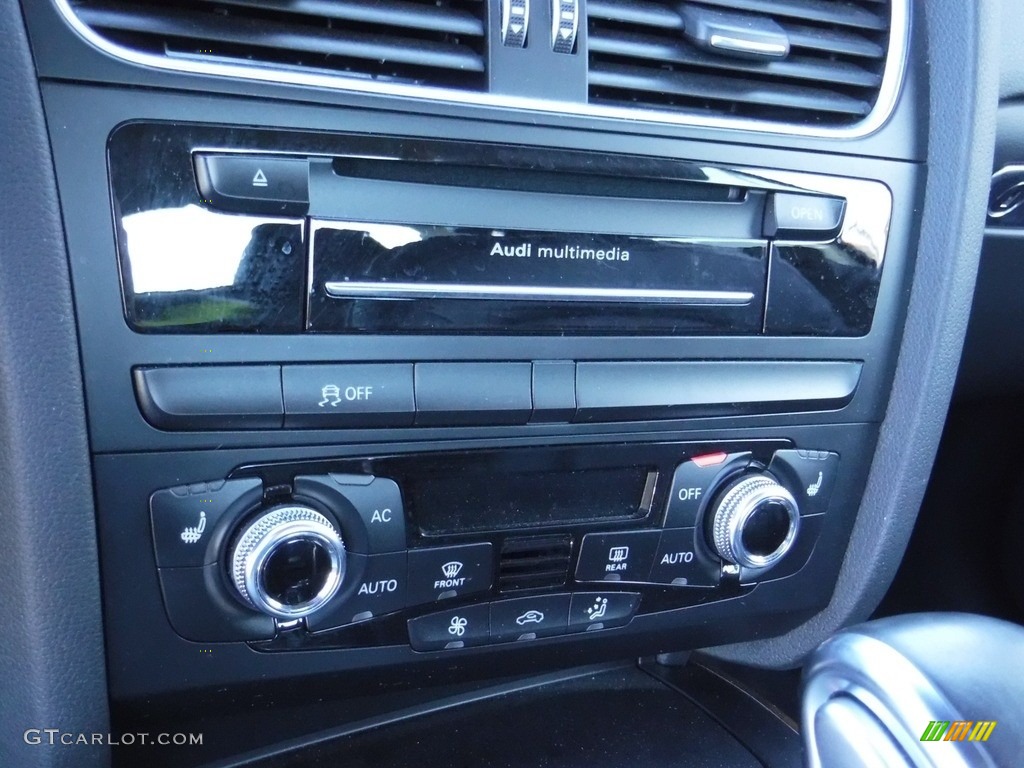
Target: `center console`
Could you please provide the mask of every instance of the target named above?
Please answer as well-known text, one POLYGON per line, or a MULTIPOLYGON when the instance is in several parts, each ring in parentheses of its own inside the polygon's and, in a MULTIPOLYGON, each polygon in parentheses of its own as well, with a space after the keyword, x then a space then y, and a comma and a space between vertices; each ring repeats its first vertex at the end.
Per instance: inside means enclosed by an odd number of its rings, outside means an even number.
MULTIPOLYGON (((306 128, 235 127, 219 123, 188 97, 144 110, 128 94, 95 93, 107 107, 81 127, 103 150, 66 164, 102 169, 111 207, 99 193, 70 230, 75 266, 95 464, 112 690, 124 699, 339 671, 383 681, 438 664, 482 676, 493 663, 538 666, 734 642, 796 626, 828 602, 858 507, 891 377, 910 260, 909 206, 920 174, 912 163, 836 158, 825 174, 818 155, 751 149, 728 161, 709 148, 672 141, 668 157, 442 138, 386 136, 314 125, 330 112, 296 111, 306 128)), ((78 93, 56 89, 51 106, 74 111, 78 93)), ((58 157, 73 149, 58 135, 58 157)))
MULTIPOLYGON (((83 2, 28 14, 31 29, 66 29, 96 57, 82 80, 39 42, 48 76, 42 86, 67 237, 90 439, 111 699, 126 704, 330 679, 399 687, 436 676, 476 678, 753 641, 796 630, 830 603, 849 547, 891 392, 914 269, 925 176, 916 122, 915 80, 902 71, 913 51, 907 3, 815 3, 830 10, 800 26, 789 6, 774 8, 796 58, 766 63, 689 38, 700 72, 651 85, 608 46, 664 32, 676 5, 646 2, 647 14, 624 15, 606 3, 573 4, 577 37, 548 50, 538 17, 522 48, 496 3, 428 3, 379 23, 413 25, 416 47, 442 75, 435 84, 409 60, 380 70, 376 47, 285 61, 270 30, 244 61, 228 29, 245 1, 207 19, 207 4, 183 2, 114 10, 83 2), (831 98, 771 78, 818 77, 828 66, 847 79, 831 98), (733 77, 752 77, 723 116, 703 90, 733 77), (196 29, 209 41, 179 49, 196 29), (442 24, 445 44, 423 42, 442 24)), ((383 45, 360 20, 334 44, 383 45)), ((265 23, 289 10, 255 3, 265 23)), ((376 14, 344 2, 330 13, 376 14)))

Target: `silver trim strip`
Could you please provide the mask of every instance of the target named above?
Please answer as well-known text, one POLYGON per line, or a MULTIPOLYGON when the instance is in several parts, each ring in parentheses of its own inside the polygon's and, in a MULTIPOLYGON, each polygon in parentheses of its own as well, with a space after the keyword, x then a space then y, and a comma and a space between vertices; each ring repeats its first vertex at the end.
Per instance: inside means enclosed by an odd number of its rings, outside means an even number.
POLYGON ((495 299, 519 301, 541 301, 619 303, 659 303, 668 304, 745 306, 753 302, 754 294, 750 292, 570 287, 475 285, 463 284, 379 282, 339 282, 325 282, 325 292, 333 298, 428 299, 495 299))
POLYGON ((710 35, 709 44, 714 48, 726 51, 773 57, 785 57, 789 51, 788 44, 764 42, 718 34, 710 35))
POLYGON ((217 76, 391 96, 530 111, 663 124, 831 139, 856 139, 865 137, 881 129, 892 115, 899 97, 905 73, 911 25, 909 7, 911 0, 891 0, 890 36, 885 70, 875 106, 865 119, 851 126, 827 128, 745 119, 616 107, 582 103, 554 101, 365 80, 324 73, 304 72, 268 67, 253 67, 223 62, 167 58, 130 49, 106 39, 84 24, 74 12, 68 0, 53 0, 58 11, 73 30, 85 41, 101 51, 131 64, 179 73, 217 76))

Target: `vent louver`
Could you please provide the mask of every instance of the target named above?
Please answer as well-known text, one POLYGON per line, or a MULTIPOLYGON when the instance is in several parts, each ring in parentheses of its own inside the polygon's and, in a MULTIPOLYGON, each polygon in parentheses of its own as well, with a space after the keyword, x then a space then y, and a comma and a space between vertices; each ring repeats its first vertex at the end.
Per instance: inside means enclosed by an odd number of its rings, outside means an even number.
POLYGON ((588 0, 589 95, 591 103, 820 126, 843 126, 858 122, 871 112, 881 88, 889 39, 891 13, 890 0, 697 0, 693 2, 660 2, 656 0, 588 0))
POLYGON ((501 592, 563 586, 567 583, 571 553, 571 536, 554 535, 549 536, 513 538, 506 539, 502 547, 499 569, 498 587, 501 592))
POLYGON ((72 0, 72 7, 83 22, 108 39, 129 48, 169 57, 241 62, 250 65, 318 70, 364 79, 481 91, 485 89, 485 31, 486 5, 484 0, 133 0, 72 0))

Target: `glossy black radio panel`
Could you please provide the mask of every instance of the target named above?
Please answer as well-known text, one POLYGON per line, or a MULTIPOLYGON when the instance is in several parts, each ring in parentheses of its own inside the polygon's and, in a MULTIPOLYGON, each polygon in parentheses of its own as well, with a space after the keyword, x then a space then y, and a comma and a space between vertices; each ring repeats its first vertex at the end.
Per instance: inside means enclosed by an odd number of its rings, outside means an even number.
POLYGON ((459 142, 162 123, 127 123, 111 133, 108 156, 126 323, 143 333, 264 333, 560 335, 774 335, 863 336, 872 328, 892 207, 891 193, 879 182, 668 160, 459 142))

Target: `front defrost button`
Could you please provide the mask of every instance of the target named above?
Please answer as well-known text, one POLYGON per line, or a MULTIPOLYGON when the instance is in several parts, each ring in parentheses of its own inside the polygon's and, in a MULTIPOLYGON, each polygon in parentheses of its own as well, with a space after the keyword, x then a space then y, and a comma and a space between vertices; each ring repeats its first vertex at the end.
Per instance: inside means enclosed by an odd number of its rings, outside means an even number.
POLYGON ((408 555, 409 575, 408 605, 412 606, 489 591, 492 583, 492 545, 488 543, 411 550, 408 555))

